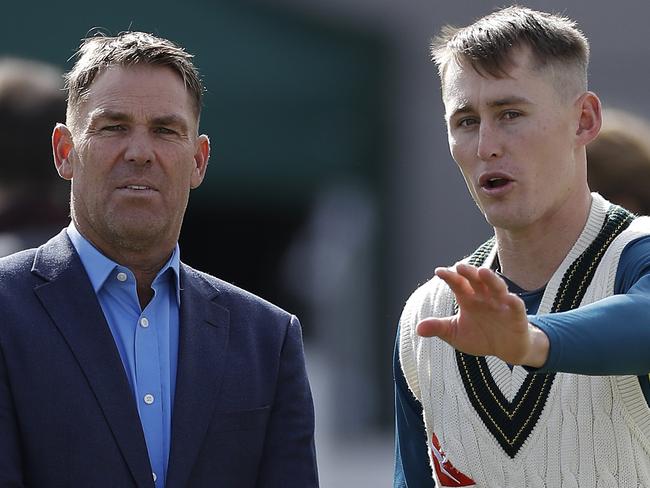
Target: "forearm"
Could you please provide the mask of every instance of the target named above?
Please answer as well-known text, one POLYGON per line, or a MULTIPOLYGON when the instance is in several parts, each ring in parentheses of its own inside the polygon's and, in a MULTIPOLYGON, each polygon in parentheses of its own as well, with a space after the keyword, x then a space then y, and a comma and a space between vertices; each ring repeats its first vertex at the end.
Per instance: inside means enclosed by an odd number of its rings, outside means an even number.
POLYGON ((529 317, 529 321, 545 333, 549 341, 548 359, 537 372, 565 372, 590 375, 642 375, 650 372, 650 320, 647 315, 650 308, 650 298, 644 293, 632 293, 624 295, 615 295, 589 305, 567 312, 529 317))

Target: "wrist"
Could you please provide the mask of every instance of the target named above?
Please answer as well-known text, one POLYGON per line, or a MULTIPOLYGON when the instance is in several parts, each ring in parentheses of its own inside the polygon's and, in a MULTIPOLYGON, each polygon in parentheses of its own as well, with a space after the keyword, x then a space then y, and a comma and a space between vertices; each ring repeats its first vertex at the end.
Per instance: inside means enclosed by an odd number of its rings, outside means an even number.
POLYGON ((548 337, 542 330, 534 325, 529 323, 529 336, 530 344, 528 353, 522 362, 523 365, 538 368, 542 367, 546 363, 549 354, 550 344, 548 337))

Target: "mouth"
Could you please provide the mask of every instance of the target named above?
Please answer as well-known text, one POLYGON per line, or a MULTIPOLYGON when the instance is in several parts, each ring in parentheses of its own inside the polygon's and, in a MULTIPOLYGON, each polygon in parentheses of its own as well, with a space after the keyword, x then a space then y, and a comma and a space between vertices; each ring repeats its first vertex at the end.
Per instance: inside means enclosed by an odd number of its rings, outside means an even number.
POLYGON ((496 177, 498 178, 491 178, 489 179, 483 184, 481 186, 488 189, 493 189, 502 187, 508 184, 511 180, 509 180, 505 178, 500 178, 496 177))
POLYGON ((505 189, 511 185, 514 181, 510 176, 504 173, 486 173, 481 175, 478 182, 481 189, 488 193, 495 194, 505 190, 505 189))
POLYGON ((155 188, 147 185, 135 184, 127 184, 129 185, 124 185, 117 188, 123 190, 140 191, 157 191, 155 188))

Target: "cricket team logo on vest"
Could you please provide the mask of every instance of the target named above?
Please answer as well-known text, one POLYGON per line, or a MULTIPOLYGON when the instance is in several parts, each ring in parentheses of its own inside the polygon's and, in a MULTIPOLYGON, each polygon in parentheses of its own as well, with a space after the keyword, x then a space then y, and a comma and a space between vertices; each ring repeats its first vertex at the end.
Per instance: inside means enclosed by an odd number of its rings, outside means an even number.
POLYGON ((464 487, 475 486, 475 482, 470 478, 455 468, 451 462, 446 456, 440 445, 439 441, 435 433, 433 433, 430 445, 433 461, 437 477, 442 487, 464 487))

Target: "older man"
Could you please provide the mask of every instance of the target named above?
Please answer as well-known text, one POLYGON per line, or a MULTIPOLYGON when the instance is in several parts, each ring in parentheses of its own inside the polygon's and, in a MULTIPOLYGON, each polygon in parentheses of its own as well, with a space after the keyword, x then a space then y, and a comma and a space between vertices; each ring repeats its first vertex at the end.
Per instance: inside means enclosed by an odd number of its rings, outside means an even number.
POLYGON ((71 224, 42 246, 0 260, 0 413, 0 486, 155 487, 311 487, 318 486, 313 439, 313 406, 303 359, 300 325, 296 317, 248 293, 182 263, 177 242, 190 191, 200 185, 206 173, 210 149, 208 137, 198 132, 203 87, 190 55, 170 41, 135 31, 112 37, 92 37, 83 42, 73 69, 66 75, 68 94, 66 125, 57 124, 52 137, 55 164, 60 176, 71 182, 71 224))

